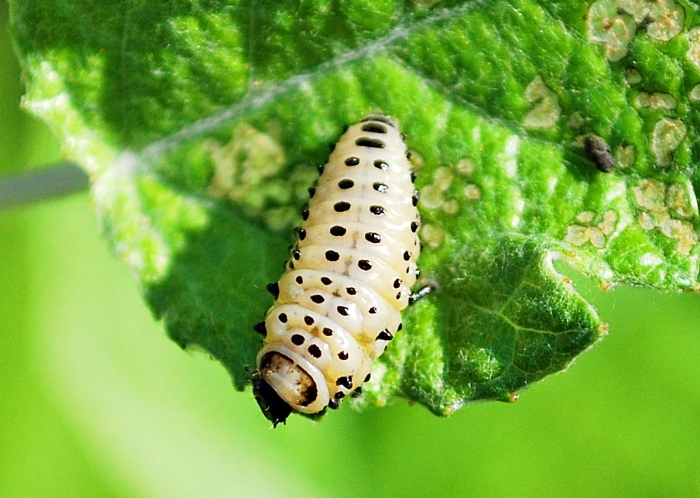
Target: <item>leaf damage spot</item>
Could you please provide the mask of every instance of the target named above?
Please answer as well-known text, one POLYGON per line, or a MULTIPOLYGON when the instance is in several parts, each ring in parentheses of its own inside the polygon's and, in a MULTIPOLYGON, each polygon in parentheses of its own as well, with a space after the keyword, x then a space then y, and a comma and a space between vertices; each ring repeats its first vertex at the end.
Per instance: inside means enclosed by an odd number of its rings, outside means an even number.
POLYGON ((589 242, 594 248, 603 249, 607 244, 609 235, 615 231, 618 219, 618 215, 615 211, 609 210, 604 213, 600 222, 596 224, 598 217, 597 213, 590 211, 585 211, 578 214, 575 219, 576 223, 569 226, 564 241, 575 246, 581 246, 589 242))
POLYGON ((684 256, 688 256, 699 240, 692 222, 698 217, 697 202, 691 184, 675 183, 668 186, 661 181, 643 179, 632 190, 633 197, 639 211, 637 219, 641 227, 648 232, 658 228, 663 235, 677 241, 677 251, 684 256))
POLYGON ((688 49, 686 53, 687 58, 696 69, 700 72, 700 27, 695 27, 686 33, 686 38, 688 42, 688 49))
POLYGON ((420 234, 420 239, 427 245, 432 249, 436 249, 441 246, 444 240, 445 236, 445 230, 442 228, 428 223, 424 223, 421 227, 420 234))
POLYGON ((645 108, 655 110, 671 110, 676 108, 677 102, 675 98, 669 94, 659 92, 655 92, 651 94, 644 92, 640 92, 635 99, 635 104, 637 108, 645 108))
POLYGON ((206 140, 203 147, 213 163, 215 170, 209 186, 209 191, 212 196, 219 199, 225 198, 244 207, 252 215, 262 216, 269 227, 276 230, 290 227, 296 222, 298 207, 306 198, 306 189, 314 180, 316 173, 310 168, 299 165, 288 175, 277 177, 283 170, 287 160, 283 147, 271 136, 258 130, 246 123, 242 122, 237 124, 228 143, 222 144, 213 139, 206 140))
POLYGON ((652 134, 651 141, 651 147, 655 160, 656 164, 662 167, 669 167, 673 162, 673 154, 687 134, 687 128, 684 122, 678 119, 663 118, 655 124, 652 134))
POLYGON ((525 117, 524 124, 527 128, 540 129, 553 127, 559 119, 561 114, 561 109, 557 94, 548 88, 540 76, 538 75, 528 86, 525 91, 525 100, 533 107, 525 117))
POLYGON ((638 70, 630 68, 625 70, 624 75, 626 83, 631 86, 637 85, 641 83, 643 79, 641 75, 638 70))
POLYGON ((599 0, 591 5, 588 14, 588 21, 589 35, 591 40, 605 44, 606 58, 612 62, 619 61, 627 55, 629 43, 635 35, 638 30, 644 30, 650 38, 661 41, 668 41, 680 33, 683 27, 685 16, 684 8, 674 0, 599 0))
POLYGON ((423 206, 432 209, 440 209, 449 214, 457 214, 459 211, 459 204, 456 199, 446 199, 446 194, 453 182, 454 176, 448 167, 441 167, 436 170, 432 183, 422 188, 421 193, 421 202, 423 206))
POLYGON ((700 84, 699 84, 695 86, 694 86, 689 95, 691 100, 696 101, 700 101, 700 84))
POLYGON ((463 193, 466 199, 470 201, 477 201, 481 199, 482 195, 481 189, 477 185, 473 184, 467 184, 464 189, 463 193))

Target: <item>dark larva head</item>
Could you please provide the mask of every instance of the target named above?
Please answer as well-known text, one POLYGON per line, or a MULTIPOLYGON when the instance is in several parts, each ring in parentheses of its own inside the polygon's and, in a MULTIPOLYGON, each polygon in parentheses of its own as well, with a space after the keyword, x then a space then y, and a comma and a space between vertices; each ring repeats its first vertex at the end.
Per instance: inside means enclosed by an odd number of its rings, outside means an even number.
POLYGON ((284 421, 295 408, 299 410, 309 406, 316 401, 319 395, 317 384, 313 377, 289 357, 277 351, 269 351, 260 358, 258 369, 253 376, 253 393, 263 413, 275 426, 284 421))

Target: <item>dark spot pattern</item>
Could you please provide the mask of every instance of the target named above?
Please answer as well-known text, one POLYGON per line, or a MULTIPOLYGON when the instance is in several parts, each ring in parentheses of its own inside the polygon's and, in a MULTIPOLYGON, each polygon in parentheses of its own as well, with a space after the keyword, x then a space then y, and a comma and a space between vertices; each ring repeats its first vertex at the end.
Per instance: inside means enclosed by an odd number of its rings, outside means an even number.
POLYGON ((253 329, 258 333, 264 336, 268 335, 267 334, 267 331, 265 322, 264 321, 258 323, 254 325, 253 329))
POLYGON ((306 230, 300 228, 297 232, 297 237, 298 235, 299 240, 303 241, 306 237, 306 230))
POLYGON ((411 253, 409 251, 405 251, 403 255, 404 262, 405 261, 409 261, 411 257, 411 253))
POLYGON ((372 307, 369 309, 369 313, 372 314, 376 314, 378 310, 377 309, 376 307, 372 307))
POLYGON ((385 134, 387 133, 387 129, 382 125, 377 123, 368 123, 364 125, 363 125, 361 129, 366 132, 385 134))
POLYGON ((309 216, 309 210, 306 208, 304 208, 301 213, 302 214, 302 218, 303 220, 307 220, 309 216))
POLYGON ((419 226, 419 223, 414 221, 414 222, 411 223, 411 230, 414 234, 416 232, 419 226))
POLYGON ((321 357, 322 353, 320 349, 317 345, 313 344, 308 347, 308 351, 310 355, 317 359, 321 357))
POLYGON ((324 329, 323 327, 322 333, 326 336, 332 336, 333 334, 333 332, 331 328, 325 327, 324 329))
POLYGON ((359 158, 352 156, 347 158, 344 160, 345 165, 352 167, 353 166, 357 166, 360 162, 359 158))
POLYGON ((344 394, 341 390, 334 395, 335 400, 336 399, 341 399, 345 397, 345 392, 344 394))
POLYGON ((345 235, 347 231, 344 227, 338 225, 334 225, 336 226, 331 227, 330 231, 331 235, 340 237, 345 235))
POLYGON ((387 171, 389 170, 389 166, 387 162, 382 160, 375 160, 373 164, 375 168, 379 169, 383 171, 387 171))
POLYGON ((291 338, 291 342, 295 345, 300 346, 305 343, 305 339, 302 335, 298 334, 293 334, 291 338))
POLYGON ((383 141, 378 139, 366 137, 361 137, 356 140, 355 143, 358 146, 363 147, 383 149, 387 145, 383 141))
POLYGON ((347 287, 346 290, 347 294, 352 295, 356 295, 357 291, 354 287, 347 287))
POLYGON ((339 404, 337 400, 333 399, 332 398, 329 402, 328 406, 329 408, 334 410, 339 408, 339 404))
POLYGON ((354 181, 349 179, 343 179, 338 182, 338 188, 346 190, 351 188, 354 187, 354 181))
POLYGON ((339 377, 336 381, 336 385, 344 387, 349 390, 352 389, 353 385, 352 380, 352 376, 342 376, 344 377, 339 377))
POLYGON ((349 354, 345 351, 340 351, 342 352, 338 353, 338 358, 342 360, 346 360, 349 358, 349 354))
POLYGON ((298 261, 301 257, 301 251, 297 249, 292 252, 292 254, 293 258, 298 261))
POLYGON ((368 232, 365 234, 365 238, 368 242, 372 243, 377 244, 381 242, 381 237, 378 233, 372 232, 368 232))
POLYGON ((276 299, 278 298, 279 294, 279 286, 278 282, 274 282, 272 283, 271 283, 266 286, 266 290, 276 299))
POLYGON ((311 301, 317 304, 322 304, 325 300, 323 296, 315 294, 310 297, 311 301))
POLYGON ((304 317, 304 321, 306 325, 310 326, 314 324, 314 320, 313 317, 307 315, 307 316, 304 317))
POLYGON ((387 330, 386 329, 382 331, 377 335, 376 340, 380 340, 389 341, 393 339, 393 335, 387 330))
POLYGON ((298 276, 297 276, 295 280, 296 280, 297 284, 302 285, 303 283, 303 279, 301 275, 300 275, 298 276))
POLYGON ((372 205, 371 207, 370 205, 370 212, 375 215, 378 216, 383 216, 386 212, 384 207, 376 205, 372 205))
POLYGON ((326 277, 322 277, 321 280, 321 282, 325 285, 330 285, 332 284, 332 280, 330 278, 326 277))
POLYGON ((368 373, 364 380, 364 383, 369 382, 371 378, 371 374, 369 373, 368 373))
POLYGON ((287 323, 288 319, 287 315, 285 313, 281 313, 278 317, 279 321, 283 323, 287 323))
POLYGON ((372 266, 371 262, 367 260, 360 260, 358 263, 358 267, 364 271, 368 271, 371 270, 372 266))
POLYGON ((341 202, 337 202, 334 206, 334 210, 337 212, 343 212, 347 211, 351 208, 351 204, 349 202, 343 201, 339 201, 341 202))
POLYGON ((340 256, 338 252, 331 250, 329 250, 325 252, 325 258, 329 261, 334 262, 339 260, 340 256))
POLYGON ((389 191, 389 187, 383 183, 379 182, 375 182, 373 185, 373 189, 381 193, 385 193, 389 191))
POLYGON ((337 306, 337 308, 336 308, 338 313, 343 316, 347 316, 349 315, 349 311, 347 307, 345 306, 337 306))

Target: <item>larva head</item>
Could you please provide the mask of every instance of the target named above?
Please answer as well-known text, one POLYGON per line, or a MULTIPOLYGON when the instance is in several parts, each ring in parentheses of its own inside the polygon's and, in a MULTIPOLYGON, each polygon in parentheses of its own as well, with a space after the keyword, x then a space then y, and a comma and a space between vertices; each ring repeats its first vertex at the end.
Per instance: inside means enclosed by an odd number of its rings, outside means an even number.
POLYGON ((317 413, 323 410, 328 402, 328 394, 325 382, 316 380, 313 374, 300 366, 300 358, 283 346, 273 347, 264 348, 259 357, 258 368, 253 377, 253 393, 263 413, 275 426, 279 423, 284 422, 292 411, 296 411, 304 413, 317 413))

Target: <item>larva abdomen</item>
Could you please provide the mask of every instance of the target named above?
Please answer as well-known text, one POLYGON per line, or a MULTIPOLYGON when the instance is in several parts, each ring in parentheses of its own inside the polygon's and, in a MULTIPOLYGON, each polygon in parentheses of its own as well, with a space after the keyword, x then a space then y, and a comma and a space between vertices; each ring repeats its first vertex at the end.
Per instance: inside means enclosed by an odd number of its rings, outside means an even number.
POLYGON ((333 151, 316 187, 310 190, 311 199, 303 217, 286 271, 277 284, 270 284, 276 301, 268 312, 264 324, 256 325, 256 330, 266 335, 257 359, 258 367, 253 377, 254 394, 266 417, 276 424, 283 422, 292 411, 309 414, 320 413, 328 407, 336 408, 343 397, 358 390, 369 379, 373 360, 382 354, 396 333, 402 329, 400 311, 408 305, 411 287, 416 281, 416 262, 419 255, 417 197, 403 140, 392 118, 375 114, 348 128, 333 151))

